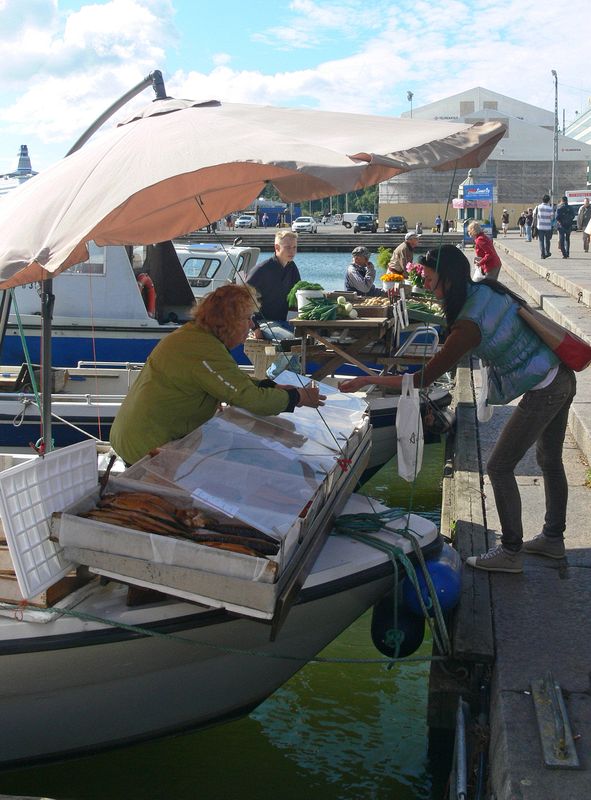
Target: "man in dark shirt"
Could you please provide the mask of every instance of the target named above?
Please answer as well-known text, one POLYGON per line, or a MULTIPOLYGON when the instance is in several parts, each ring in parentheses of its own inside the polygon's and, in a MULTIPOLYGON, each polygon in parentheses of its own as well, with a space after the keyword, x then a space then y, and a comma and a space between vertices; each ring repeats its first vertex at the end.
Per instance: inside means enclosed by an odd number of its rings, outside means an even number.
POLYGON ((293 286, 301 280, 299 271, 293 260, 297 252, 297 234, 286 229, 276 232, 274 245, 275 255, 256 266, 247 278, 247 283, 256 289, 260 297, 260 309, 253 317, 255 339, 279 340, 294 337, 287 322, 288 307, 287 296, 293 286))
POLYGON ((559 235, 559 248, 562 253, 562 257, 565 259, 569 258, 570 252, 570 236, 573 222, 575 218, 575 210, 569 205, 567 196, 563 196, 560 204, 556 210, 556 219, 559 235))

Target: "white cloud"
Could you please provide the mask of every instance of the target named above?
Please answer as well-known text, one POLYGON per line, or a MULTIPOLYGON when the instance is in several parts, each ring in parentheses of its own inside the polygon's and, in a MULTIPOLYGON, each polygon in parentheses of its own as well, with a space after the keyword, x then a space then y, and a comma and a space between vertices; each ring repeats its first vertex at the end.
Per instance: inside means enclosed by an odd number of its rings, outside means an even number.
POLYGON ((26 25, 16 18, 13 39, 0 41, 0 62, 12 64, 8 77, 22 88, 12 102, 4 103, 0 110, 0 123, 4 132, 18 131, 24 139, 33 135, 45 142, 70 142, 117 98, 136 84, 157 64, 165 62, 165 45, 174 45, 175 39, 171 22, 172 8, 169 0, 155 0, 140 2, 133 0, 114 0, 101 4, 88 5, 61 18, 56 14, 55 3, 38 1, 39 20, 28 15, 26 25), (28 79, 24 81, 24 68, 28 64, 28 79))
POLYGON ((289 10, 293 12, 289 19, 289 25, 272 26, 254 35, 252 40, 278 50, 309 49, 322 46, 335 34, 350 41, 356 39, 370 31, 378 31, 382 23, 381 3, 359 7, 357 0, 342 0, 342 2, 313 2, 309 0, 294 0, 289 5, 289 10))
MULTIPOLYGON (((304 105, 326 109, 397 115, 408 109, 407 90, 414 91, 414 108, 478 85, 551 110, 554 106, 554 89, 550 69, 559 71, 559 114, 565 107, 567 123, 587 107, 591 81, 585 72, 588 34, 584 25, 570 24, 567 45, 556 33, 556 7, 533 0, 481 0, 476 8, 467 0, 403 0, 375 2, 361 7, 357 0, 294 0, 265 14, 270 26, 257 34, 257 48, 245 38, 238 43, 219 38, 220 50, 200 61, 200 53, 176 70, 165 72, 183 36, 193 36, 195 31, 174 28, 181 0, 107 0, 81 6, 79 11, 62 12, 58 0, 0 0, 0 61, 3 81, 0 102, 0 134, 31 144, 31 156, 37 159, 34 144, 57 143, 60 156, 86 126, 117 98, 157 66, 163 69, 168 92, 176 96, 281 105, 304 105), (287 53, 279 69, 265 69, 267 49, 287 53), (252 68, 236 68, 234 64, 250 64, 252 68)), ((6 168, 14 168, 13 154, 6 168)), ((146 93, 137 102, 146 103, 146 93)))
POLYGON ((232 58, 230 54, 226 53, 220 53, 213 54, 212 60, 215 65, 220 66, 225 65, 231 62, 232 58))

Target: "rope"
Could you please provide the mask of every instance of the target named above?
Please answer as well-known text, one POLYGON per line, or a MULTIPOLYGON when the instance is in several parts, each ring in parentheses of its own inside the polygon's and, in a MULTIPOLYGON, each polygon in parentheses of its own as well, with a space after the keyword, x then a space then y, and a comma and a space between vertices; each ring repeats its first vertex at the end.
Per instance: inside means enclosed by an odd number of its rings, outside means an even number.
MULTIPOLYGON (((343 515, 337 519, 334 526, 337 534, 345 534, 363 543, 381 550, 389 555, 393 563, 399 560, 415 590, 423 613, 431 631, 435 645, 440 652, 446 655, 451 655, 451 646, 441 606, 420 546, 409 525, 411 512, 407 512, 407 520, 404 529, 389 528, 387 523, 406 516, 395 510, 389 510, 375 514, 361 514, 343 515), (385 528, 404 537, 410 541, 415 556, 421 568, 429 593, 429 601, 425 603, 420 588, 415 568, 406 554, 397 546, 374 538, 368 534, 379 530, 385 528), (428 612, 433 609, 434 619, 428 612)), ((398 573, 395 567, 395 575, 397 580, 398 573)), ((395 594, 398 588, 395 584, 395 594)))
POLYGON ((23 326, 19 311, 15 292, 14 288, 10 288, 11 298, 13 304, 18 327, 28 372, 37 406, 41 408, 41 402, 38 387, 29 353, 23 326))
MULTIPOLYGON (((72 609, 41 608, 30 605, 26 602, 18 604, 0 602, 0 609, 15 612, 15 618, 19 619, 19 614, 22 615, 22 611, 28 608, 37 612, 71 617, 86 622, 90 622, 124 630, 145 637, 167 640, 199 648, 208 648, 222 653, 303 662, 314 664, 378 664, 388 665, 392 662, 392 658, 328 658, 317 656, 309 659, 305 657, 282 653, 266 652, 248 649, 234 648, 191 639, 179 635, 155 631, 144 627, 94 615, 72 609)), ((416 661, 442 661, 446 659, 442 656, 418 656, 399 659, 400 663, 416 661)))

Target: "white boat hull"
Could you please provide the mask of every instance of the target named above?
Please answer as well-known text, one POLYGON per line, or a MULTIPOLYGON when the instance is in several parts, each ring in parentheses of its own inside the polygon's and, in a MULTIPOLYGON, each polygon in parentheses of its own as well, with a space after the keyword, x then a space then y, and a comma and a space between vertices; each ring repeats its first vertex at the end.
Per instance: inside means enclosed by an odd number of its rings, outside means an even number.
MULTIPOLYGON (((329 538, 276 640, 270 642, 270 627, 257 621, 234 617, 223 610, 215 611, 174 601, 137 608, 124 607, 125 587, 113 583, 98 587, 74 610, 92 616, 145 627, 158 635, 150 636, 73 617, 62 617, 44 625, 0 619, 0 711, 6 735, 0 755, 0 765, 5 767, 88 752, 198 728, 248 713, 294 674, 393 586, 393 574, 387 557, 382 552, 350 540, 329 538)), ((435 528, 424 539, 436 541, 435 528)))

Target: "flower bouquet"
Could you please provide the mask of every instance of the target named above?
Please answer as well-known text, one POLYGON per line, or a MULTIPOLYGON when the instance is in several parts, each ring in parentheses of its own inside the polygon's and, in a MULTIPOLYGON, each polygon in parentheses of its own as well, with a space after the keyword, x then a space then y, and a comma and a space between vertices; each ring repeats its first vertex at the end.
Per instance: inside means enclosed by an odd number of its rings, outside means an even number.
POLYGON ((399 293, 399 288, 405 277, 401 274, 388 271, 384 274, 381 277, 383 291, 387 293, 390 300, 393 300, 395 296, 399 293))
POLYGON ((408 275, 408 279, 416 289, 423 289, 424 285, 425 273, 423 265, 413 262, 411 262, 406 265, 406 270, 408 275))

